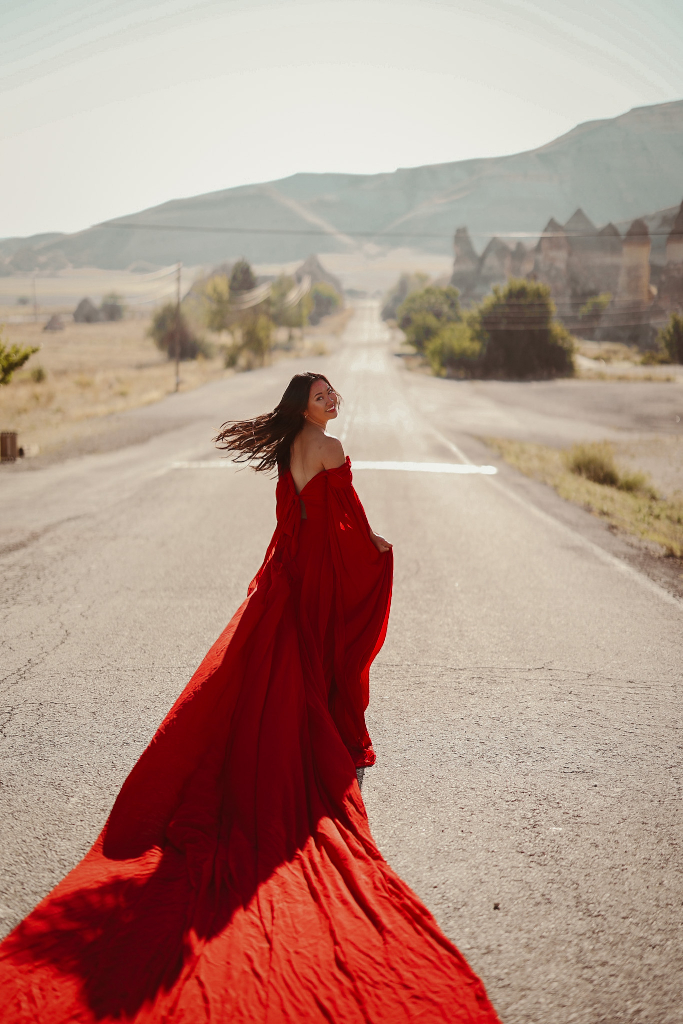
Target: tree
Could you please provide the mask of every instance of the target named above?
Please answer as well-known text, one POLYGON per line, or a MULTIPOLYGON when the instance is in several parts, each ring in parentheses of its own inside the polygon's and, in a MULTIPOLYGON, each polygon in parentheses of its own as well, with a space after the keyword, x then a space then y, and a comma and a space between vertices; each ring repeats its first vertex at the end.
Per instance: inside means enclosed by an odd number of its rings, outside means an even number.
POLYGON ((193 333, 181 311, 178 317, 176 303, 167 303, 155 312, 148 333, 154 340, 159 349, 167 353, 169 359, 174 359, 176 354, 176 336, 179 342, 179 358, 184 361, 197 358, 200 354, 208 354, 207 347, 203 341, 193 333))
POLYGON ((203 289, 203 297, 206 303, 206 323, 209 329, 218 332, 229 329, 231 320, 230 305, 230 282, 227 275, 219 274, 210 278, 203 289))
POLYGON ((318 282, 312 286, 311 292, 312 308, 310 312, 310 323, 314 325, 320 322, 323 317, 331 314, 341 306, 342 301, 341 297, 335 288, 327 282, 318 282))
POLYGON ((443 324, 459 322, 462 318, 458 290, 451 286, 445 287, 429 286, 419 291, 410 294, 397 309, 397 323, 406 335, 408 341, 416 347, 419 351, 423 352, 428 341, 435 336, 443 324))
POLYGON ((504 288, 494 286, 493 293, 481 305, 472 320, 474 337, 482 346, 481 371, 484 375, 518 379, 572 375, 574 371, 572 339, 566 330, 555 318, 555 309, 548 286, 535 282, 511 279, 504 288))
POLYGON ((39 347, 21 347, 15 344, 7 346, 0 335, 0 386, 9 384, 15 371, 25 364, 31 355, 39 351, 39 347))
POLYGON ((123 319, 125 308, 123 296, 115 292, 111 292, 103 297, 100 310, 102 318, 107 321, 119 321, 123 319))
POLYGON ((397 282, 387 294, 381 314, 383 320, 395 320, 398 308, 411 293, 425 288, 429 280, 429 276, 419 272, 414 274, 401 274, 397 282))
POLYGON ((272 320, 264 314, 259 314, 248 319, 242 329, 242 348, 249 356, 252 363, 260 366, 264 365, 272 347, 272 320))
POLYGON ((102 318, 102 314, 90 299, 86 297, 80 301, 73 315, 74 321, 80 323, 90 323, 99 322, 102 318))
POLYGON ((435 375, 443 376, 448 372, 462 376, 471 376, 477 372, 482 345, 472 334, 467 322, 451 322, 442 325, 435 335, 426 343, 425 354, 435 375))
POLYGON ((250 265, 245 259, 240 259, 233 266, 229 283, 230 293, 235 294, 250 291, 257 287, 257 281, 250 265))
POLYGON ((676 313, 673 313, 666 327, 658 334, 657 341, 660 347, 666 354, 672 363, 683 363, 683 316, 676 313))

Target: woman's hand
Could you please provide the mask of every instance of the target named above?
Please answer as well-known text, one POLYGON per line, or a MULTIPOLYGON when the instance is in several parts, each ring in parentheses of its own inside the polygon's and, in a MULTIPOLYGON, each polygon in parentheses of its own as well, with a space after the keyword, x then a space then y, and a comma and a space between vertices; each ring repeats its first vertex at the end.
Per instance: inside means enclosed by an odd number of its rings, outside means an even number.
POLYGON ((393 545, 380 536, 371 531, 370 536, 372 541, 375 545, 380 553, 385 553, 392 549, 393 545))

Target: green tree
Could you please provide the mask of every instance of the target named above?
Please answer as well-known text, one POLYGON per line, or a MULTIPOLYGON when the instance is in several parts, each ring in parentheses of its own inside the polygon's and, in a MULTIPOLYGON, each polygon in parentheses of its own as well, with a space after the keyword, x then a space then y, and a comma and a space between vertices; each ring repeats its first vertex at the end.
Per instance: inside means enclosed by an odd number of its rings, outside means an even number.
POLYGON ((429 286, 422 290, 410 294, 397 309, 397 323, 406 335, 407 340, 416 347, 422 353, 428 341, 435 336, 443 324, 459 322, 462 318, 458 290, 451 286, 444 288, 429 286))
POLYGON ((169 359, 174 359, 176 355, 176 338, 179 344, 179 358, 184 361, 197 358, 198 355, 209 355, 208 348, 201 338, 197 337, 189 326, 182 312, 178 315, 176 303, 167 303, 155 312, 148 332, 160 350, 166 352, 169 359))
POLYGON ((231 294, 243 293, 252 290, 257 287, 257 281, 250 265, 245 259, 239 259, 232 268, 229 284, 231 294))
POLYGON ((0 386, 9 384, 12 378, 14 372, 25 364, 31 355, 39 351, 39 347, 21 347, 17 344, 7 345, 0 334, 0 386))
POLYGON ((266 315, 262 313, 248 319, 242 328, 242 349, 248 354, 249 360, 253 365, 261 366, 265 364, 272 347, 272 335, 273 321, 266 315))
POLYGON ((231 322, 230 295, 230 282, 227 275, 220 274, 210 278, 203 289, 203 296, 206 306, 205 316, 208 329, 218 332, 229 329, 231 322))
POLYGON ((15 371, 21 367, 40 348, 34 347, 22 348, 15 344, 7 346, 0 340, 0 386, 9 384, 15 371))
POLYGON ((659 334, 657 338, 658 345, 672 363, 683 363, 683 316, 673 312, 667 325, 659 334))
POLYGON ((342 302, 342 298, 334 287, 326 282, 319 282, 313 285, 310 295, 311 295, 312 307, 310 313, 310 323, 314 325, 320 322, 322 318, 334 312, 341 307, 342 302))
POLYGON ((107 321, 119 321, 123 319, 125 308, 123 296, 115 292, 110 292, 102 298, 101 309, 102 318, 107 321))
POLYGON ((429 281, 429 275, 419 272, 414 274, 402 273, 397 282, 385 297, 385 302, 381 312, 382 320, 396 320, 398 308, 411 293, 423 290, 429 281))
POLYGON ((609 292, 604 292, 597 295, 591 296, 581 307, 579 311, 579 315, 582 319, 587 318, 591 320, 599 320, 602 314, 611 301, 613 295, 609 292))
POLYGON ((573 340, 566 330, 555 318, 555 310, 549 287, 540 283, 513 279, 505 287, 495 286, 492 294, 481 304, 472 320, 474 338, 482 345, 481 371, 484 375, 518 379, 573 375, 573 340))
POLYGON ((451 373, 463 376, 473 376, 477 371, 482 348, 481 344, 473 335, 468 322, 452 322, 442 325, 435 335, 426 343, 425 354, 433 372, 439 376, 451 373))

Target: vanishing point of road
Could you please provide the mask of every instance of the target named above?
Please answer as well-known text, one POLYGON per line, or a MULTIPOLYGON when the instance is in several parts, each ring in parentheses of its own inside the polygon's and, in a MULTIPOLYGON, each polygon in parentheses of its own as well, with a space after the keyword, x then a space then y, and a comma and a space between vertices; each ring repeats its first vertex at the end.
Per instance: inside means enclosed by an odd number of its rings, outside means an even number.
POLYGON ((274 522, 273 481, 219 462, 209 440, 222 421, 272 409, 291 373, 303 368, 327 372, 346 400, 335 428, 357 468, 353 477, 374 528, 395 543, 395 593, 388 639, 373 672, 369 724, 379 763, 367 772, 363 792, 375 838, 390 863, 417 892, 483 979, 505 1024, 679 1024, 683 1017, 680 700, 683 653, 683 605, 572 524, 557 502, 544 509, 514 475, 419 471, 429 465, 491 462, 491 454, 457 424, 493 413, 455 385, 408 372, 394 355, 374 304, 366 303, 355 312, 338 351, 329 356, 280 364, 211 384, 138 411, 149 427, 146 441, 0 477, 2 646, 0 729, 0 920, 3 935, 80 859, 98 834, 119 787, 155 728, 241 600, 265 550, 274 522), (377 462, 417 463, 410 471, 371 467, 377 462), (462 392, 469 404, 452 411, 462 392))

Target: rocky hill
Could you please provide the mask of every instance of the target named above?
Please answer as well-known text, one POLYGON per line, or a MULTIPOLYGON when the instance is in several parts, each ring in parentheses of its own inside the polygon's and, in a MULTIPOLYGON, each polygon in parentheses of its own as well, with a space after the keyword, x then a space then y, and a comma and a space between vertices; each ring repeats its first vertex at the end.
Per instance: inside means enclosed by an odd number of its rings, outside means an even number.
POLYGON ((613 119, 588 122, 538 149, 509 156, 426 166, 375 175, 299 174, 278 181, 240 187, 174 201, 72 235, 0 242, 4 258, 28 264, 31 250, 43 261, 61 254, 73 265, 123 269, 139 261, 162 266, 179 259, 188 264, 207 263, 243 256, 255 262, 296 260, 314 252, 351 251, 369 242, 388 248, 403 246, 433 252, 450 252, 455 227, 466 224, 476 240, 511 232, 540 231, 552 215, 563 222, 578 206, 596 223, 627 221, 646 212, 679 205, 683 191, 683 100, 635 109, 613 119))

